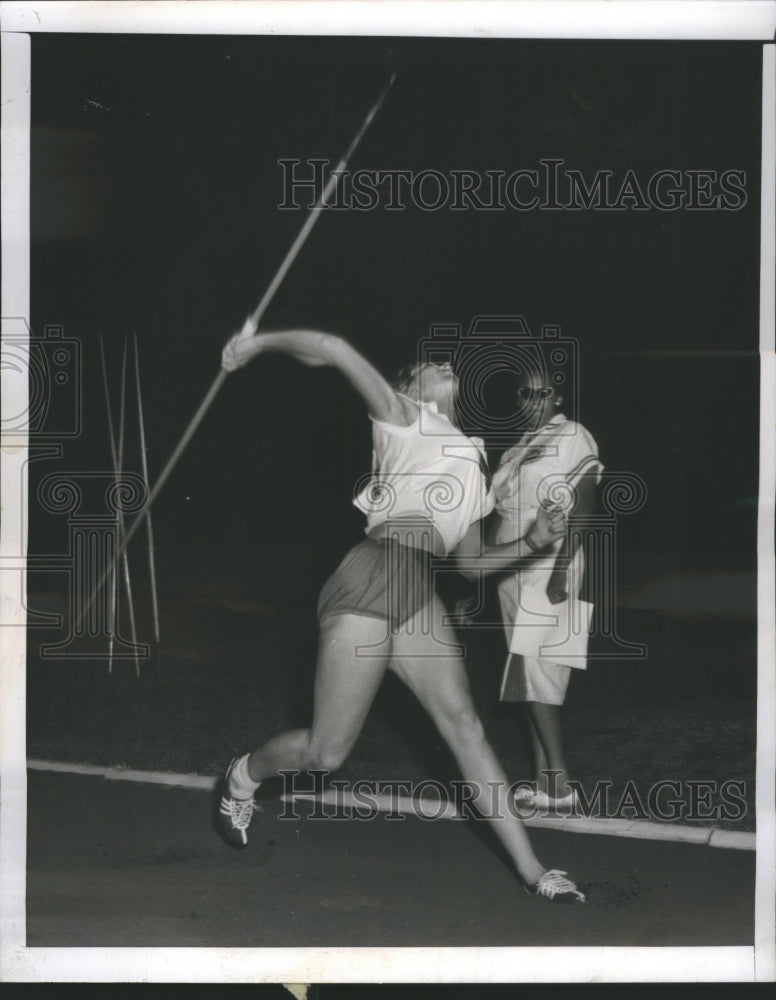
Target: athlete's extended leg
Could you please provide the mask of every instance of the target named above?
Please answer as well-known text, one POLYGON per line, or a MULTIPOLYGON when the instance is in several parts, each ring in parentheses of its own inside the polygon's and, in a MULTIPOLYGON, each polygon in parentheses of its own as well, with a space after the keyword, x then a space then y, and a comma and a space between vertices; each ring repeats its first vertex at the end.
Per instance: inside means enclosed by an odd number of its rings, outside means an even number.
POLYGON ((431 611, 433 634, 421 627, 421 615, 416 616, 394 639, 391 668, 413 691, 427 710, 453 753, 465 779, 472 787, 471 802, 483 815, 491 819, 494 831, 509 853, 524 884, 538 894, 562 901, 585 900, 574 884, 564 877, 565 872, 547 871, 535 856, 523 822, 510 810, 507 778, 486 737, 471 697, 463 659, 449 648, 457 642, 451 627, 442 625, 445 608, 436 596, 431 611))
POLYGON ((330 618, 321 629, 316 667, 313 721, 310 728, 288 731, 272 738, 254 752, 232 762, 228 771, 219 814, 222 832, 235 847, 247 844, 247 829, 252 816, 254 793, 261 781, 283 770, 336 770, 344 761, 356 741, 385 671, 387 661, 385 657, 366 657, 357 655, 358 647, 374 646, 385 636, 386 626, 383 620, 344 613, 330 618))
POLYGON ((508 780, 487 739, 472 700, 463 659, 446 647, 458 643, 451 627, 442 625, 443 604, 435 597, 433 612, 433 635, 421 628, 419 622, 408 622, 408 628, 394 637, 394 655, 390 666, 408 685, 429 713, 456 759, 465 780, 472 783, 475 791, 472 802, 483 815, 498 817, 493 822, 495 832, 510 854, 522 879, 528 884, 534 884, 545 870, 534 854, 524 825, 510 810, 507 800, 508 780))
POLYGON ((272 739, 249 755, 248 768, 252 780, 259 781, 275 774, 281 769, 314 769, 335 770, 340 767, 352 748, 361 730, 386 668, 386 659, 382 657, 371 658, 357 655, 357 648, 373 645, 385 635, 386 625, 384 621, 364 616, 341 614, 331 618, 322 628, 319 643, 315 680, 313 722, 310 728, 286 732, 272 739))

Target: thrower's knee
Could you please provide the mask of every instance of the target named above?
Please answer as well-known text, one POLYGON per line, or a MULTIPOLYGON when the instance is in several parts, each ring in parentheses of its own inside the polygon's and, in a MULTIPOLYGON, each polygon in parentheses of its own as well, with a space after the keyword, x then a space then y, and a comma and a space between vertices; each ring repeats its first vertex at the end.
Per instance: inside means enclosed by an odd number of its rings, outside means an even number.
POLYGON ((313 743, 309 746, 308 757, 308 770, 322 770, 328 772, 333 772, 337 770, 344 764, 349 752, 347 748, 329 745, 321 745, 313 743))

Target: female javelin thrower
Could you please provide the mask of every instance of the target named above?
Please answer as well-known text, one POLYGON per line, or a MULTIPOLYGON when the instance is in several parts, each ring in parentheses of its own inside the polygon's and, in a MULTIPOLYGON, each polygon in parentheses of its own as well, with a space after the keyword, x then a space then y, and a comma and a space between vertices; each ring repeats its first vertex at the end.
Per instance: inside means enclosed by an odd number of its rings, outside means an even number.
MULTIPOLYGON (((262 781, 284 770, 337 770, 352 750, 388 665, 410 687, 430 715, 451 750, 465 779, 474 786, 473 805, 493 820, 494 831, 505 846, 527 891, 554 901, 584 901, 584 894, 559 870, 545 870, 534 854, 523 822, 509 810, 507 779, 486 737, 472 701, 462 658, 457 654, 455 633, 443 621, 445 610, 433 587, 431 560, 454 552, 462 560, 481 553, 479 520, 494 507, 484 471, 481 444, 456 429, 454 409, 458 381, 449 365, 420 364, 408 370, 398 392, 354 349, 341 338, 317 331, 295 330, 257 334, 250 320, 224 347, 221 367, 231 372, 265 351, 280 351, 309 366, 333 366, 340 371, 364 400, 373 423, 375 482, 355 502, 367 515, 367 538, 353 548, 323 588, 317 609, 321 628, 316 669, 312 726, 275 736, 258 749, 232 761, 226 773, 218 818, 224 836, 233 846, 244 847, 254 808, 253 796, 262 781), (435 489, 447 494, 447 500, 433 501, 435 489)), ((565 515, 540 510, 524 538, 487 549, 500 557, 526 558, 551 545, 565 530, 565 515)))

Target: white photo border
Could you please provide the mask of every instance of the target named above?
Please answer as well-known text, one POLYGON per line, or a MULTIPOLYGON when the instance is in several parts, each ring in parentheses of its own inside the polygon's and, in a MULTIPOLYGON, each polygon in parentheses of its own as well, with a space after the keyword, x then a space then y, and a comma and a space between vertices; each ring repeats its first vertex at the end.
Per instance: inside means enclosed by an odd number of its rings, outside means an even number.
MULTIPOLYGON (((0 582, 2 586, 0 740, 2 779, 0 878, 3 888, 0 906, 0 975, 4 981, 167 982, 409 982, 418 983, 770 981, 776 976, 774 880, 774 762, 776 758, 776 690, 774 682, 774 530, 776 378, 774 359, 774 190, 776 186, 775 63, 773 43, 776 3, 759 0, 704 2, 582 0, 539 2, 432 0, 339 0, 335 2, 152 2, 133 0, 107 3, 3 3, 2 316, 29 316, 29 214, 30 32, 241 34, 618 39, 763 40, 763 50, 763 137, 761 235, 761 437, 758 542, 758 670, 757 869, 755 940, 754 947, 706 948, 403 948, 397 949, 25 948, 26 770, 25 750, 24 611, 18 591, 20 574, 8 558, 26 550, 26 515, 4 517, 0 553, 0 582)), ((9 510, 22 494, 19 486, 26 469, 26 439, 2 440, 3 508, 9 510)), ((26 373, 2 367, 4 412, 25 412, 28 391, 26 373)))

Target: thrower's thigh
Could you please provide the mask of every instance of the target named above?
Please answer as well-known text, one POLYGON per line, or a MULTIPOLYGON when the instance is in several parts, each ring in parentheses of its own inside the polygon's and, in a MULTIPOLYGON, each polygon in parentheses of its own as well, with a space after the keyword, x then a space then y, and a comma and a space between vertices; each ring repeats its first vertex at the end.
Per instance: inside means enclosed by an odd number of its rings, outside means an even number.
POLYGON ((339 614, 328 619, 321 629, 315 675, 313 720, 310 733, 310 745, 318 760, 334 769, 340 765, 351 749, 360 732, 386 669, 387 656, 368 656, 385 634, 386 623, 378 619, 353 614, 339 614))
POLYGON ((481 734, 481 725, 472 700, 461 647, 452 628, 442 622, 447 610, 437 596, 425 610, 431 627, 421 628, 419 620, 412 620, 393 638, 393 654, 390 664, 391 669, 408 685, 431 716, 443 736, 448 742, 481 734))

